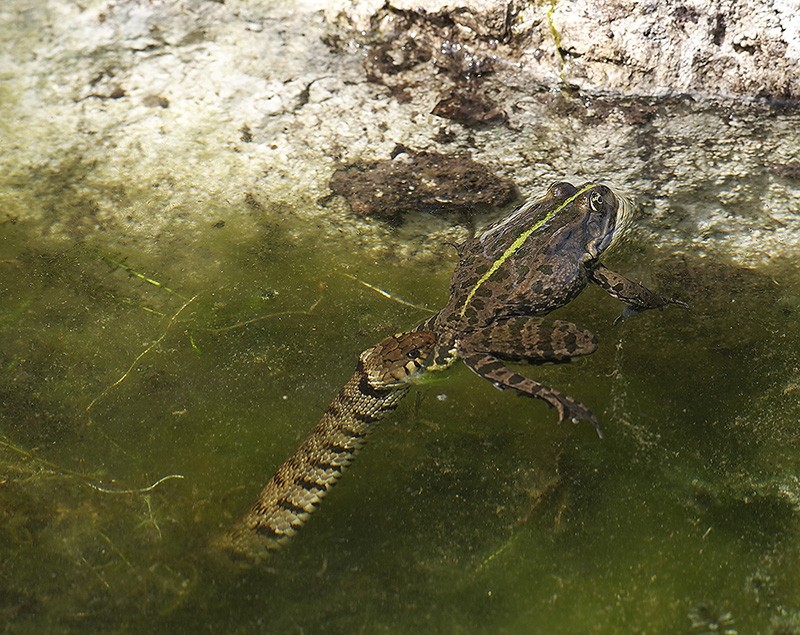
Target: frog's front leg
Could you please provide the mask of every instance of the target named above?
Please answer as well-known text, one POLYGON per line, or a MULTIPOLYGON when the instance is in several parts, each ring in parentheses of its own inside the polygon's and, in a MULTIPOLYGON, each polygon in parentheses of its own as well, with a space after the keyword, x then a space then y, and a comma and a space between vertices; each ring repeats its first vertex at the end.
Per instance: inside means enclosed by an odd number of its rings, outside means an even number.
POLYGON ((511 389, 522 395, 541 399, 558 410, 560 422, 569 420, 575 423, 584 420, 592 424, 602 439, 603 434, 598 419, 586 406, 577 400, 557 390, 515 372, 505 366, 502 360, 535 364, 568 362, 577 357, 590 354, 597 348, 596 337, 589 331, 568 322, 556 320, 547 322, 535 318, 515 317, 494 324, 486 328, 472 332, 459 339, 457 346, 459 356, 469 368, 501 389, 511 389))
POLYGON ((596 284, 614 298, 625 303, 624 311, 615 322, 632 316, 649 309, 660 308, 670 304, 674 304, 685 308, 689 307, 686 303, 672 298, 667 298, 656 294, 637 282, 632 281, 617 273, 612 271, 601 264, 597 264, 594 268, 589 269, 588 273, 590 282, 596 284))

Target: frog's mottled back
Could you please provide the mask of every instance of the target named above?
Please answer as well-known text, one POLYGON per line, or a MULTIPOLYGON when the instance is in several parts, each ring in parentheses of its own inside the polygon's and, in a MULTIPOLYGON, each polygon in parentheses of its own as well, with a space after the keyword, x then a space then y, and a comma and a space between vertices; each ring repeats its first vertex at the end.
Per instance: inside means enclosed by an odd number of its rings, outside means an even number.
POLYGON ((461 259, 452 279, 450 300, 437 321, 440 328, 480 327, 500 318, 523 314, 544 315, 572 300, 587 284, 586 264, 596 260, 612 244, 617 226, 618 198, 608 186, 588 183, 578 188, 563 182, 552 185, 542 197, 530 200, 509 216, 492 225, 464 245, 461 259))

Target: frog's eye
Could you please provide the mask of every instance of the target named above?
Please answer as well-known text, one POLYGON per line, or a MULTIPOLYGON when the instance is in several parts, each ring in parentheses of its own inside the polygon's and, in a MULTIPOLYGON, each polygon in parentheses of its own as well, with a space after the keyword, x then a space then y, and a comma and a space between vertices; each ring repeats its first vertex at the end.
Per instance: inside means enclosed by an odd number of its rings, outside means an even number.
POLYGON ((603 196, 598 192, 594 191, 590 193, 589 201, 590 207, 594 212, 598 213, 602 213, 603 209, 603 196))

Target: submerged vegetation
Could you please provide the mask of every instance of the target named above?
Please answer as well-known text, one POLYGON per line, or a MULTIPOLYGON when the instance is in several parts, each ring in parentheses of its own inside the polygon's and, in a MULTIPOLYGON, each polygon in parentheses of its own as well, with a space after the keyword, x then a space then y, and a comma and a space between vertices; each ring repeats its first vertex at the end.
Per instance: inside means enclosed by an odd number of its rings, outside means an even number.
POLYGON ((291 452, 351 370, 359 351, 386 335, 413 325, 442 304, 451 268, 371 259, 332 248, 326 253, 264 227, 262 236, 238 236, 229 226, 194 244, 147 251, 89 243, 67 245, 36 238, 20 225, 5 225, 0 263, 0 614, 10 630, 252 629, 409 632, 418 628, 522 633, 535 624, 547 632, 799 632, 800 589, 800 448, 798 384, 800 281, 794 267, 777 265, 758 272, 689 257, 663 259, 631 248, 621 255, 618 269, 692 302, 691 314, 645 315, 612 327, 620 306, 599 293, 587 292, 563 315, 598 332, 600 351, 574 365, 531 369, 532 374, 596 404, 608 438, 601 442, 588 427, 557 427, 543 405, 499 392, 456 367, 441 381, 421 386, 381 428, 303 537, 260 569, 242 570, 215 554, 209 545, 242 511, 282 459, 291 452))

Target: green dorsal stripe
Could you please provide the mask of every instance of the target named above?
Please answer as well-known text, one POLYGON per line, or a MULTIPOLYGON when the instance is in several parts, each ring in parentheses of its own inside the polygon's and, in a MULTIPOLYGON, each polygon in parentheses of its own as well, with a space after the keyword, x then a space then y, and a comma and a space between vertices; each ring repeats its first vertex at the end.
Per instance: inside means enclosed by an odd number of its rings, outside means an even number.
POLYGON ((480 286, 485 282, 503 265, 505 261, 515 253, 533 233, 567 206, 571 203, 579 196, 593 187, 594 184, 587 185, 550 212, 538 222, 519 235, 514 241, 503 253, 500 257, 495 260, 490 268, 478 281, 469 293, 460 312, 461 316, 465 314, 467 307, 473 298, 480 286))

